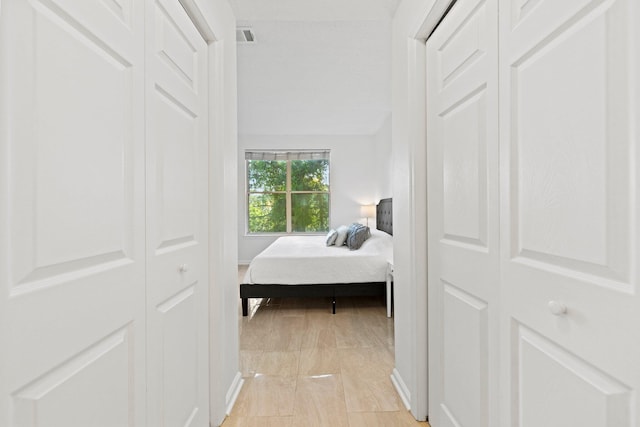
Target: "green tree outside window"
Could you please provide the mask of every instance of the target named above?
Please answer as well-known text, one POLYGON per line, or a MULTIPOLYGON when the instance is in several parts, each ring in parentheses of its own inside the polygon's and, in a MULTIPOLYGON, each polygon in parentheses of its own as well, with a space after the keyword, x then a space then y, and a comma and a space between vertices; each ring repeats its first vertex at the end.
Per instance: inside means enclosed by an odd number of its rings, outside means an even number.
POLYGON ((253 160, 249 159, 247 163, 247 171, 248 229, 249 233, 286 233, 323 232, 329 229, 330 197, 329 176, 329 159, 253 160))

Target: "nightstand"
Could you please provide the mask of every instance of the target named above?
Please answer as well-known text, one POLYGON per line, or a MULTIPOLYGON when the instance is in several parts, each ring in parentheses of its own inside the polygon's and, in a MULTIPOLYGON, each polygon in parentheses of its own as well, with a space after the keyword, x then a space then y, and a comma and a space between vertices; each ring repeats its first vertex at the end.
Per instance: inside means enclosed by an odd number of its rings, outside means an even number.
POLYGON ((394 271, 394 266, 392 261, 387 261, 386 282, 386 293, 387 313, 387 317, 391 317, 392 313, 392 287, 394 271))

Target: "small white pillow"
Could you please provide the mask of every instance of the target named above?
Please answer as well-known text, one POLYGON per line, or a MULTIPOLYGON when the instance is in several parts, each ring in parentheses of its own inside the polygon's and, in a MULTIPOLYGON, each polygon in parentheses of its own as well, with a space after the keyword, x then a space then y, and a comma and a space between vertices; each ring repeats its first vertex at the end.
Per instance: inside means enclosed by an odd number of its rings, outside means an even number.
POLYGON ((349 228, 345 225, 341 225, 337 230, 337 237, 335 242, 335 246, 342 246, 344 245, 346 241, 349 228))
POLYGON ((326 246, 329 246, 334 245, 338 236, 338 232, 336 230, 332 229, 331 229, 327 235, 326 240, 326 246))

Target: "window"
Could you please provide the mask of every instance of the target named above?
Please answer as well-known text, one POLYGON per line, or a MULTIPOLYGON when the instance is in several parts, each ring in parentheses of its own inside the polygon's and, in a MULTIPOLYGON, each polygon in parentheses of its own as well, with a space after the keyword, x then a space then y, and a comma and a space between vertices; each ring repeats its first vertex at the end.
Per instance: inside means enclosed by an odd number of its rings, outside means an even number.
POLYGON ((297 151, 293 152, 275 151, 247 151, 245 155, 247 170, 248 233, 289 233, 322 232, 327 231, 329 227, 330 196, 329 177, 329 151, 297 151))

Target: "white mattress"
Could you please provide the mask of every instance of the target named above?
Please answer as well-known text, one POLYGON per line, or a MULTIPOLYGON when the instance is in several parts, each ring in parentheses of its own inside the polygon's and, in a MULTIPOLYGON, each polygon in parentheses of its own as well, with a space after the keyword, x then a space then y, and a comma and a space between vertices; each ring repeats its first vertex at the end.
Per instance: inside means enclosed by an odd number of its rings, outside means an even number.
POLYGON ((253 259, 246 273, 243 283, 254 284, 315 284, 385 282, 387 262, 392 259, 392 236, 379 230, 371 230, 371 235, 358 250, 349 250, 346 245, 341 247, 331 246, 327 247, 325 243, 326 236, 287 236, 279 238, 261 253, 253 259))

